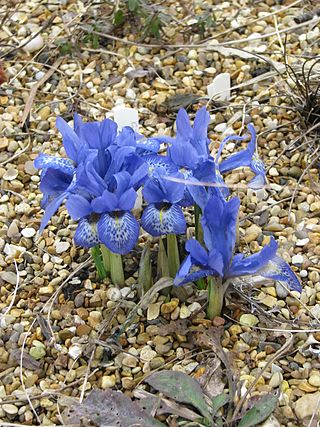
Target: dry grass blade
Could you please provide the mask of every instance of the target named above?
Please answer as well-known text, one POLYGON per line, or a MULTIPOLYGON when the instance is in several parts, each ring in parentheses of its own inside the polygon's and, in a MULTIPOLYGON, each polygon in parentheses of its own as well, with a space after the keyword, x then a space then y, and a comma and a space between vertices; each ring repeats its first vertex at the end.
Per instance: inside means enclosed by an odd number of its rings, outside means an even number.
POLYGON ((54 73, 58 68, 62 62, 64 58, 58 58, 53 65, 39 81, 34 85, 33 85, 26 103, 20 123, 21 128, 25 123, 31 110, 34 100, 35 97, 38 90, 54 73))

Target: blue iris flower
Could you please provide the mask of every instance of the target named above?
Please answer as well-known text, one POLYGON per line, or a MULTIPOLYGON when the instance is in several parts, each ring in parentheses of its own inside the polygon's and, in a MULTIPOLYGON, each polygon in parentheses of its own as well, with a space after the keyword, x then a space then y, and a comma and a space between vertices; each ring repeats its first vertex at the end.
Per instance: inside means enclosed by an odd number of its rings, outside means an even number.
POLYGON ((180 109, 177 116, 176 124, 177 132, 176 137, 172 140, 171 144, 168 148, 168 154, 173 163, 177 165, 179 168, 183 168, 189 170, 193 170, 203 162, 207 160, 210 154, 208 146, 209 144, 209 140, 207 136, 207 131, 210 120, 210 116, 205 107, 202 107, 196 114, 193 129, 192 127, 186 110, 180 109))
MULTIPOLYGON (((185 232, 186 228, 186 221, 181 207, 179 203, 183 197, 184 193, 184 186, 179 183, 167 180, 166 177, 166 171, 159 167, 153 173, 153 174, 145 184, 143 190, 143 197, 149 204, 144 210, 141 220, 141 224, 145 231, 146 231, 153 236, 157 236, 169 234, 181 234, 185 232)), ((176 174, 176 178, 182 178, 181 174, 176 174)))
POLYGON ((281 258, 276 255, 277 248, 277 244, 274 239, 259 252, 249 256, 244 256, 242 253, 234 254, 236 239, 236 225, 240 203, 239 198, 233 198, 228 201, 224 200, 221 196, 212 196, 208 201, 204 209, 201 222, 202 224, 206 249, 195 239, 189 240, 186 244, 186 249, 189 254, 183 263, 174 281, 175 285, 178 286, 204 277, 211 276, 221 277, 223 281, 233 277, 237 277, 247 275, 257 274, 277 280, 286 281, 291 288, 297 290, 301 289, 300 283, 290 268, 281 258), (286 280, 289 275, 290 280, 286 280))

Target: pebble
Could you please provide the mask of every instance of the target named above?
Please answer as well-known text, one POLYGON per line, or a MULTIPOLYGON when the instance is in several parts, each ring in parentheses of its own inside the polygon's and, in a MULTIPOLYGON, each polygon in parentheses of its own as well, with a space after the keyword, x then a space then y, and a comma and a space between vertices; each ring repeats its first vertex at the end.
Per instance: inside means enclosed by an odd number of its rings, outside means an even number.
POLYGON ((294 404, 294 409, 297 416, 299 420, 307 421, 307 420, 313 416, 316 407, 317 408, 318 408, 317 414, 315 414, 316 417, 320 417, 320 409, 319 405, 320 397, 320 392, 315 392, 317 393, 310 393, 299 398, 294 404))
POLYGON ((17 178, 18 174, 18 172, 15 168, 11 167, 9 167, 6 171, 3 176, 3 179, 7 181, 11 181, 17 178))
POLYGON ((160 309, 161 303, 152 303, 154 304, 150 304, 147 310, 147 320, 150 321, 158 318, 160 313, 160 309))
MULTIPOLYGON (((40 50, 44 45, 44 41, 43 37, 39 34, 33 38, 22 48, 29 53, 31 53, 40 50)), ((22 42, 24 43, 26 40, 22 42)))
POLYGON ((273 177, 279 176, 279 172, 278 171, 275 167, 271 167, 269 171, 269 175, 273 177))
POLYGON ((146 346, 141 349, 140 356, 141 360, 146 361, 144 362, 148 362, 150 361, 157 356, 157 355, 156 351, 152 350, 150 346, 146 346))
POLYGON ((302 255, 301 254, 297 254, 292 257, 292 264, 300 266, 298 265, 301 265, 304 261, 304 259, 302 255))
POLYGON ((31 237, 35 236, 36 232, 37 231, 33 228, 29 227, 25 228, 23 228, 21 232, 22 235, 27 238, 31 238, 31 237))
POLYGON ((320 387, 320 376, 319 372, 314 372, 310 377, 308 381, 312 386, 316 387, 320 387))
POLYGON ((258 322, 259 324, 259 319, 255 316, 251 314, 242 314, 240 318, 240 322, 242 325, 249 326, 255 326, 258 322))
POLYGON ((114 287, 111 287, 107 289, 106 294, 107 298, 111 301, 113 301, 115 302, 120 300, 122 296, 120 290, 118 288, 114 287))
POLYGON ((0 275, 1 279, 10 284, 15 285, 17 281, 17 274, 13 272, 7 271, 3 271, 5 272, 1 272, 0 275))
POLYGON ((76 360, 82 353, 82 346, 79 344, 72 344, 69 349, 68 352, 69 356, 74 360, 76 360))
POLYGON ((279 387, 283 379, 282 373, 280 372, 274 372, 269 382, 270 387, 274 388, 279 387))
POLYGON ((179 315, 180 319, 185 319, 189 317, 190 317, 191 313, 187 306, 186 305, 182 305, 180 308, 179 315))
POLYGON ((70 246, 70 242, 62 242, 60 241, 55 243, 56 253, 59 254, 60 254, 68 250, 70 246))
POLYGON ((32 356, 34 359, 39 360, 46 356, 46 352, 45 348, 41 345, 41 346, 32 347, 29 352, 30 356, 32 356))
POLYGON ((106 389, 114 387, 116 383, 116 379, 115 375, 110 375, 106 376, 103 376, 101 380, 101 387, 102 389, 106 389))
POLYGON ((4 411, 5 412, 10 415, 14 415, 18 413, 18 407, 12 404, 4 404, 3 403, 2 408, 4 411))

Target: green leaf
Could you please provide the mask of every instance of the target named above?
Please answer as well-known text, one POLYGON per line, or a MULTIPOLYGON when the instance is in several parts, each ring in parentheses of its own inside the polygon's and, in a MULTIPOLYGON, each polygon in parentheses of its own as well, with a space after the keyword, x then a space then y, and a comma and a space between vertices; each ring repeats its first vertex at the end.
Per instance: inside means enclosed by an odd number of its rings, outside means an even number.
POLYGON ((117 10, 114 16, 114 20, 113 21, 114 25, 116 25, 117 26, 122 24, 123 23, 125 19, 123 11, 119 9, 120 10, 117 10))
POLYGON ((160 278, 163 277, 170 277, 168 263, 168 259, 165 247, 163 242, 163 238, 161 236, 159 240, 159 245, 157 261, 157 274, 160 278))
POLYGON ((223 393, 222 394, 215 396, 212 400, 211 408, 212 412, 212 416, 215 416, 216 414, 219 410, 221 408, 229 401, 229 397, 227 394, 223 393))
POLYGON ((154 388, 169 397, 180 402, 190 404, 196 408, 204 416, 206 420, 212 420, 208 407, 204 399, 204 395, 198 382, 193 378, 181 372, 178 372, 165 370, 160 372, 157 372, 149 376, 145 381, 154 388))
POLYGON ((128 0, 128 8, 130 12, 132 12, 136 11, 139 5, 139 0, 128 0))
POLYGON ((237 427, 250 427, 255 426, 261 423, 269 417, 272 413, 277 405, 278 399, 278 395, 271 394, 267 394, 260 399, 242 418, 237 427))
POLYGON ((173 278, 175 277, 179 269, 180 265, 180 260, 178 246, 177 240, 177 236, 174 234, 168 234, 167 237, 167 254, 168 258, 169 276, 173 278))
POLYGON ((151 287, 152 285, 152 271, 151 267, 150 250, 150 245, 147 243, 143 250, 140 261, 139 266, 139 274, 138 276, 139 290, 138 290, 141 295, 141 296, 147 292, 151 287))
POLYGON ((99 47, 99 36, 95 34, 92 34, 92 48, 94 49, 98 49, 99 47))
POLYGON ((99 279, 102 280, 105 278, 106 278, 107 274, 103 263, 101 254, 100 247, 101 246, 97 245, 91 248, 91 255, 94 261, 98 275, 99 279))

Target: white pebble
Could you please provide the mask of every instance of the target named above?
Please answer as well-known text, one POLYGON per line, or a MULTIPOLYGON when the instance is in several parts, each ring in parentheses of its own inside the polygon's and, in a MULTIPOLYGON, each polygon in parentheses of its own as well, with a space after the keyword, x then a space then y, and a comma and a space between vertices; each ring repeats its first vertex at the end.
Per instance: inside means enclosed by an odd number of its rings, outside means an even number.
POLYGON ((305 270, 301 270, 300 273, 300 277, 304 278, 308 276, 308 272, 305 270))
POLYGON ((300 254, 296 254, 298 255, 294 255, 292 258, 292 263, 295 265, 299 265, 303 263, 303 256, 300 254))
MULTIPOLYGON (((28 42, 24 47, 23 49, 28 52, 31 53, 39 50, 44 46, 44 42, 43 37, 39 34, 28 42)), ((24 41, 23 42, 24 44, 24 41)))
POLYGON ((221 133, 224 132, 227 128, 227 123, 219 123, 219 124, 215 126, 214 130, 217 132, 221 133))
POLYGON ((300 246, 301 247, 307 244, 308 242, 309 244, 309 238, 306 238, 298 240, 297 239, 296 246, 300 246))
POLYGON ((64 252, 70 247, 70 243, 68 242, 56 242, 55 247, 56 247, 56 251, 59 255, 60 254, 64 252))
POLYGON ((80 344, 72 344, 69 349, 68 352, 69 356, 74 360, 78 358, 82 353, 82 348, 80 344))
POLYGON ((276 168, 275 167, 271 167, 269 171, 269 175, 274 177, 279 176, 279 174, 276 168))
POLYGON ((24 229, 21 232, 21 233, 24 237, 29 238, 33 237, 36 233, 36 230, 34 228, 28 227, 24 229))

